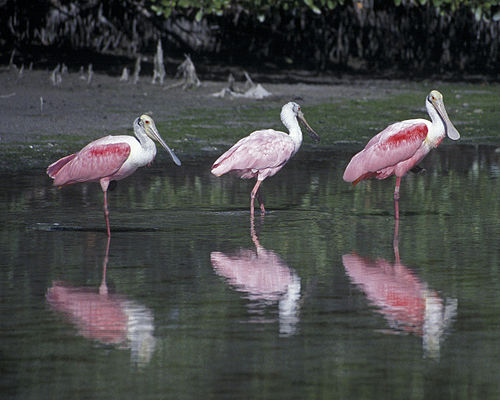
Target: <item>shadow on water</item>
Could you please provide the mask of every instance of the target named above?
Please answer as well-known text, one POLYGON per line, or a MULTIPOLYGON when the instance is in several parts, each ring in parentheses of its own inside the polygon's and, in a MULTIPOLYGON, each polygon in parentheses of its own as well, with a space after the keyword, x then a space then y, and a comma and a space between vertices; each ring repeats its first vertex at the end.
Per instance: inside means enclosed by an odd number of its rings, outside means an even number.
POLYGON ((75 287, 68 283, 61 281, 54 281, 51 287, 47 289, 46 298, 48 303, 53 310, 63 315, 65 319, 76 327, 79 334, 87 339, 96 341, 104 345, 111 345, 118 348, 131 350, 131 363, 141 366, 146 364, 150 361, 155 348, 154 325, 154 318, 152 312, 147 307, 120 294, 109 293, 106 278, 111 238, 107 237, 106 249, 102 267, 102 280, 98 290, 87 287, 75 287))
MULTIPOLYGON (((37 223, 30 227, 30 228, 34 230, 47 231, 56 231, 79 232, 102 232, 107 233, 105 228, 90 227, 74 226, 63 226, 56 223, 48 224, 50 223, 37 223)), ((110 229, 113 232, 155 232, 160 230, 159 228, 151 227, 146 228, 136 227, 119 227, 110 229)))
POLYGON ((422 337, 422 344, 424 356, 434 359, 439 359, 441 344, 457 314, 457 299, 453 298, 442 299, 437 292, 428 288, 428 284, 420 280, 418 276, 401 262, 399 252, 399 220, 395 221, 393 244, 395 261, 392 263, 382 258, 374 259, 360 256, 354 252, 342 256, 342 261, 350 281, 364 292, 371 304, 376 307, 376 311, 383 315, 392 330, 387 333, 409 333, 422 337))

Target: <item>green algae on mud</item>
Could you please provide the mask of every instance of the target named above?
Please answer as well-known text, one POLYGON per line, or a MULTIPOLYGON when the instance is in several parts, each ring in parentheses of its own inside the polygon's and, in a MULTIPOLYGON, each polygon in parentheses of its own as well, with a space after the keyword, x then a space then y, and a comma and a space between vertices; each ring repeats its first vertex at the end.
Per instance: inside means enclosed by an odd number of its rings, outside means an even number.
MULTIPOLYGON (((408 90, 403 93, 376 99, 332 99, 332 102, 307 105, 302 108, 307 120, 322 138, 320 143, 312 145, 306 135, 303 146, 318 150, 344 143, 350 143, 358 146, 393 122, 416 118, 429 118, 425 108, 425 100, 428 90, 408 90)), ((195 152, 200 149, 211 150, 228 147, 244 136, 255 130, 265 128, 284 129, 279 119, 280 103, 263 102, 253 105, 241 105, 227 109, 212 110, 196 109, 183 112, 175 120, 158 123, 159 127, 166 132, 169 138, 173 138, 181 152, 195 152)), ((446 84, 441 88, 449 116, 461 134, 461 140, 485 143, 498 143, 500 139, 500 109, 497 105, 500 101, 500 86, 454 85, 446 84)))
POLYGON ((88 138, 83 136, 74 136, 68 135, 63 137, 42 135, 35 135, 29 143, 23 142, 15 142, 3 143, 0 147, 0 172, 15 172, 25 170, 31 170, 45 168, 51 163, 64 156, 76 152, 88 143, 88 138))
MULTIPOLYGON (((309 107, 308 113, 312 122, 318 122, 327 129, 326 134, 321 135, 321 145, 334 145, 340 142, 364 143, 387 126, 395 122, 408 119, 420 118, 429 119, 425 107, 425 96, 429 93, 424 90, 418 90, 392 95, 382 99, 347 99, 341 103, 321 104, 309 107)), ((440 89, 444 96, 445 106, 452 121, 461 134, 461 140, 484 143, 498 143, 500 139, 500 89, 500 85, 491 85, 486 88, 478 88, 474 85, 445 85, 440 89)))

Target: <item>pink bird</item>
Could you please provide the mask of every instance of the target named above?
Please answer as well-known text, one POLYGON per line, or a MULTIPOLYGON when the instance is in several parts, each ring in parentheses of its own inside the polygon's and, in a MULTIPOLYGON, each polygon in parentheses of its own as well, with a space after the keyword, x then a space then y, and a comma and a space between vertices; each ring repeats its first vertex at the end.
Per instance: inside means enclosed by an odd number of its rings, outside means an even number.
POLYGON ((254 200, 256 196, 260 205, 261 212, 265 214, 265 208, 259 189, 263 180, 276 174, 300 148, 302 141, 302 133, 298 120, 302 122, 309 134, 315 141, 319 141, 319 137, 309 125, 305 119, 300 107, 297 103, 289 102, 282 107, 280 116, 282 122, 288 130, 289 134, 271 129, 259 130, 240 140, 216 160, 212 166, 211 171, 214 175, 219 176, 229 172, 234 174, 243 179, 257 178, 257 181, 251 193, 250 213, 254 215, 254 200))
POLYGON ((136 138, 125 135, 104 137, 90 143, 77 153, 64 157, 47 167, 47 174, 54 179, 54 185, 60 187, 81 182, 100 182, 104 195, 104 210, 107 228, 107 235, 110 236, 109 213, 107 205, 107 191, 111 182, 123 179, 135 172, 138 168, 149 164, 153 161, 157 150, 153 140, 158 141, 169 153, 175 163, 181 166, 181 162, 160 136, 152 118, 147 115, 143 115, 134 121, 134 131, 136 138))
POLYGON ((434 89, 426 98, 426 109, 433 122, 423 119, 415 119, 398 122, 389 126, 370 140, 362 151, 353 156, 344 173, 343 178, 346 182, 351 182, 355 185, 362 180, 374 177, 378 179, 384 179, 392 175, 396 175, 396 184, 394 193, 395 207, 395 217, 399 220, 399 207, 398 202, 401 177, 416 166, 432 149, 438 146, 446 135, 453 140, 457 140, 461 137, 451 122, 444 107, 443 95, 434 89))

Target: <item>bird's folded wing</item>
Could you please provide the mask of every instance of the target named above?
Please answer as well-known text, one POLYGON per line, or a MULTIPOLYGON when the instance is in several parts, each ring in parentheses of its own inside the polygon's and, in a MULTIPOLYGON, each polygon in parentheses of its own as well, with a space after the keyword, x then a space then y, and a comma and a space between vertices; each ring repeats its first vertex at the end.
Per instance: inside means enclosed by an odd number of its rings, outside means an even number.
POLYGON ((345 171, 344 176, 344 180, 351 182, 368 173, 372 172, 376 172, 386 168, 394 166, 399 163, 407 160, 414 156, 421 147, 427 135, 428 129, 424 123, 408 124, 397 123, 390 126, 373 138, 362 151, 358 153, 352 158, 345 171))
POLYGON ((111 175, 118 171, 129 156, 130 152, 130 146, 126 143, 112 143, 110 144, 100 144, 83 148, 75 157, 59 170, 54 179, 54 184, 58 186, 79 182, 96 181, 100 179, 111 175))
POLYGON ((219 158, 214 164, 212 169, 224 166, 224 173, 233 170, 240 170, 272 168, 279 166, 286 162, 292 155, 295 147, 293 142, 289 136, 284 133, 271 130, 264 130, 262 131, 257 131, 239 141, 219 158))

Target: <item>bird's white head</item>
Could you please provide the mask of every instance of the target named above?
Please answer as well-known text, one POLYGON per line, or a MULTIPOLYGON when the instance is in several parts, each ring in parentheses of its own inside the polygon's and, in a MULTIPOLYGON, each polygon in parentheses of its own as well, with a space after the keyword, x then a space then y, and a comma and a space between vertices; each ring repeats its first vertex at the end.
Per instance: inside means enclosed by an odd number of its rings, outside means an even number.
POLYGON ((289 102, 283 106, 281 112, 280 117, 283 124, 290 130, 291 128, 291 124, 296 123, 297 120, 303 123, 309 135, 313 140, 317 142, 320 140, 319 136, 310 126, 305 119, 300 107, 297 103, 293 102, 289 102))
POLYGON ((145 133, 147 136, 161 144, 161 146, 165 148, 172 158, 175 163, 180 166, 181 162, 174 153, 164 141, 161 137, 152 118, 148 114, 144 114, 137 118, 134 122, 134 130, 145 133))
POLYGON ((445 133, 451 140, 457 140, 461 137, 459 133, 452 123, 448 116, 444 105, 443 98, 442 94, 436 90, 432 90, 429 94, 426 99, 426 107, 432 119, 436 113, 444 125, 445 133))
POLYGON ((148 136, 149 137, 154 140, 157 141, 160 136, 155 124, 153 120, 149 115, 145 114, 143 114, 138 118, 136 119, 136 123, 141 127, 148 136))

